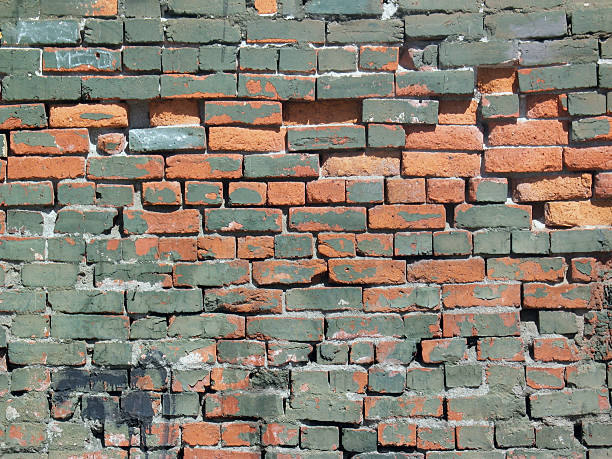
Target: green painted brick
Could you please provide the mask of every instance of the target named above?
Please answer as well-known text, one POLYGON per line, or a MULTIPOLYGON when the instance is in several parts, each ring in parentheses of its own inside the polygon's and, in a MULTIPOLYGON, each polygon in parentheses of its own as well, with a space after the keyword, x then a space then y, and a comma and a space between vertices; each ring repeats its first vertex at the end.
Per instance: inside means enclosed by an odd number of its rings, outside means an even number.
POLYGON ((511 246, 511 233, 508 231, 485 231, 481 232, 476 232, 473 234, 474 248, 474 254, 509 254, 511 246))
POLYGON ((244 173, 245 177, 254 178, 272 178, 295 177, 318 177, 319 173, 319 156, 314 154, 293 154, 273 155, 256 154, 252 155, 247 155, 244 159, 244 173))
POLYGON ((519 49, 521 53, 520 61, 521 65, 545 65, 571 63, 580 64, 584 63, 597 62, 599 55, 599 47, 597 39, 593 38, 578 39, 566 38, 568 39, 541 41, 526 41, 519 43, 519 49))
POLYGON ((81 96, 81 80, 79 77, 65 76, 37 76, 33 75, 27 76, 10 75, 2 79, 2 97, 4 101, 31 100, 40 100, 44 101, 55 100, 78 100, 81 96))
POLYGON ((268 19, 260 18, 247 23, 246 32, 247 41, 251 43, 272 42, 286 41, 287 42, 310 43, 325 43, 325 21, 305 19, 298 22, 284 19, 268 19))
POLYGON ((406 139, 406 134, 402 125, 392 125, 370 124, 368 127, 368 147, 377 148, 401 148, 405 147, 406 139))
POLYGON ((574 437, 574 429, 570 426, 548 426, 544 425, 536 429, 536 446, 539 448, 555 449, 574 448, 578 445, 574 437))
MULTIPOLYGON (((149 169, 163 168, 163 159, 159 156, 148 156, 141 155, 137 156, 122 156, 100 157, 91 157, 88 161, 88 177, 95 179, 110 178, 116 180, 132 180, 146 178, 162 178, 153 176, 149 169)), ((113 191, 123 197, 128 188, 121 189, 117 188, 112 190, 104 190, 104 194, 113 191), (118 190, 124 190, 122 193, 118 190)), ((97 186, 97 193, 102 194, 102 190, 105 186, 101 184, 97 186)), ((117 185, 112 186, 117 187, 117 185)))
POLYGON ((455 224, 457 228, 484 228, 488 227, 495 228, 529 228, 531 224, 531 216, 529 211, 524 207, 514 207, 501 204, 492 204, 488 205, 468 206, 458 206, 455 210, 455 224))
POLYGON ((85 342, 75 341, 67 343, 39 343, 23 341, 9 343, 8 350, 8 357, 9 361, 15 364, 21 365, 44 364, 53 366, 64 365, 72 366, 85 364, 86 346, 85 342))
POLYGON ((0 241, 0 259, 18 261, 27 261, 42 260, 44 256, 44 251, 45 241, 41 238, 5 238, 0 241))
POLYGON ((202 71, 225 72, 223 71, 235 72, 237 63, 237 53, 238 48, 234 46, 216 45, 212 45, 210 46, 203 46, 199 48, 199 70, 202 71))
POLYGON ((247 184, 243 186, 238 185, 228 194, 228 205, 235 206, 261 205, 266 203, 266 191, 265 186, 262 191, 257 190, 252 184, 247 184))
POLYGON ((206 211, 206 229, 213 231, 226 231, 271 232, 278 232, 282 231, 280 219, 280 211, 273 209, 253 209, 225 208, 223 209, 211 209, 206 211))
POLYGON ((395 233, 395 255, 404 256, 414 256, 429 255, 433 254, 433 240, 431 232, 413 232, 409 233, 395 233))
POLYGON ((339 437, 339 429, 335 426, 305 426, 301 428, 300 443, 302 447, 308 450, 317 450, 321 451, 336 450, 340 446, 339 437))
POLYGON ((606 366, 604 363, 596 362, 587 362, 583 363, 579 363, 570 370, 566 376, 568 387, 586 388, 598 388, 606 385, 606 366))
POLYGON ((538 232, 524 231, 518 231, 512 231, 512 252, 522 254, 548 254, 550 251, 550 237, 548 232, 542 231, 538 232))
POLYGON ((532 446, 535 441, 535 434, 533 425, 528 420, 514 420, 496 423, 495 430, 496 440, 499 445, 503 447, 532 446))
POLYGON ((357 56, 355 48, 332 48, 326 47, 320 49, 317 51, 318 63, 318 68, 319 72, 350 72, 356 70, 356 58, 357 56))
POLYGON ((502 39, 538 38, 561 37, 565 35, 567 27, 566 18, 566 14, 564 10, 548 10, 546 11, 525 13, 505 12, 489 15, 484 19, 485 26, 491 36, 502 39))
POLYGON ((365 148, 366 138, 365 131, 365 127, 354 125, 355 126, 349 125, 345 126, 315 127, 304 127, 287 130, 288 145, 289 151, 331 150, 340 149, 354 149, 365 148))
POLYGON ((313 239, 311 235, 307 234, 284 234, 275 236, 274 241, 274 253, 276 258, 307 258, 312 257, 313 251, 313 239))
POLYGON ((462 36, 468 39, 477 39, 484 36, 483 19, 483 15, 475 13, 451 14, 439 13, 441 14, 415 15, 404 16, 405 28, 405 34, 408 39, 425 39, 440 38, 448 36, 462 36))
POLYGON ((492 450, 494 447, 494 430, 493 426, 475 425, 467 425, 457 428, 457 444, 462 448, 470 450, 492 450))
POLYGON ((507 179, 470 179, 470 200, 477 202, 494 202, 501 203, 505 202, 508 195, 508 183, 507 179), (472 189, 474 189, 473 197, 472 194, 472 189))
POLYGON ((519 356, 523 356, 523 342, 520 338, 512 337, 496 337, 494 338, 484 338, 479 341, 478 345, 479 359, 496 361, 503 360, 512 360, 519 356))
POLYGON ((438 94, 442 95, 449 94, 473 94, 474 88, 474 74, 473 70, 443 70, 441 71, 411 71, 398 73, 396 77, 397 92, 398 94, 416 91, 420 94, 424 92, 430 94, 438 94))
POLYGON ((169 75, 162 75, 160 79, 161 91, 161 97, 168 98, 186 96, 196 96, 199 94, 214 94, 216 98, 219 95, 230 97, 236 96, 236 76, 225 73, 214 73, 214 74, 203 76, 187 76, 179 75, 175 76, 169 75))
POLYGON ((386 419, 390 417, 404 417, 406 412, 414 413, 418 416, 439 416, 439 413, 442 409, 442 401, 437 397, 428 395, 424 396, 402 395, 398 397, 390 396, 379 396, 375 398, 375 401, 370 408, 369 412, 366 416, 367 420, 382 419, 386 419))
POLYGON ((13 19, 17 18, 38 17, 40 13, 40 0, 0 0, 0 18, 6 18, 13 19))
POLYGON ((57 198, 59 204, 66 205, 93 205, 95 201, 95 184, 91 183, 73 182, 65 182, 63 183, 59 183, 57 187, 57 198))
POLYGON ((488 95, 483 97, 482 102, 481 111, 483 118, 516 118, 519 114, 519 97, 515 94, 510 95, 488 95))
POLYGON ((219 263, 213 262, 200 262, 196 264, 177 264, 175 267, 175 278, 183 285, 220 286, 236 283, 249 274, 249 268, 248 264, 232 262, 223 262, 219 263))
POLYGON ((245 0, 209 0, 205 2, 202 2, 198 0, 168 0, 168 10, 173 13, 179 15, 191 15, 195 14, 200 15, 225 16, 238 14, 246 11, 245 0))
POLYGON ((201 409, 198 393, 167 393, 162 395, 162 415, 170 417, 179 416, 187 416, 196 417, 201 409))
POLYGON ((300 73, 315 73, 317 66, 317 51, 312 48, 281 48, 279 51, 279 72, 300 73))
MULTIPOLYGON (((322 422, 359 423, 362 418, 362 407, 361 401, 352 400, 343 395, 325 394, 326 395, 308 396, 298 396, 291 398, 286 410, 286 414, 289 419, 296 419, 322 422)), ((314 456, 319 457, 320 453, 314 456)))
POLYGON ((439 54, 440 66, 444 68, 453 67, 495 65, 510 63, 514 62, 518 60, 518 50, 516 44, 511 41, 503 40, 491 40, 486 42, 479 41, 469 42, 442 42, 439 48, 439 54))
MULTIPOLYGON (((234 340, 220 340, 217 344, 217 357, 220 362, 224 362, 235 363, 252 361, 256 359, 265 359, 265 347, 260 343, 256 341, 234 340)), ((235 374, 230 373, 228 379, 244 379, 244 370, 235 369, 235 374)), ((225 371, 224 371, 224 382, 226 378, 225 371)))
POLYGON ((393 393, 398 394, 404 391, 406 376, 404 368, 391 370, 380 367, 370 367, 368 373, 368 390, 372 392, 383 393, 393 393))
POLYGON ((21 128, 42 128, 47 127, 47 118, 44 105, 42 104, 21 104, 19 105, 6 105, 0 106, 0 125, 9 125, 21 128))
POLYGON ((367 99, 363 101, 362 121, 376 123, 428 124, 436 124, 438 119, 438 101, 423 101, 404 99, 367 99))
POLYGON ((57 238, 49 238, 47 241, 47 256, 50 261, 79 262, 83 260, 85 253, 85 242, 82 238, 64 237, 59 237, 57 238))
POLYGON ((531 417, 540 418, 551 416, 576 416, 601 413, 609 411, 609 403, 600 401, 608 399, 608 391, 600 389, 576 389, 560 392, 556 392, 541 394, 535 394, 530 396, 531 417))
POLYGON ((455 255, 469 255, 472 251, 472 234, 466 231, 449 231, 447 232, 438 232, 433 234, 433 251, 434 255, 440 255, 444 256, 455 255))
POLYGON ((539 330, 541 334, 576 334, 578 331, 577 318, 575 314, 567 311, 539 311, 539 330))
POLYGON ((49 377, 46 373, 46 369, 39 367, 31 367, 27 368, 16 368, 11 372, 10 389, 13 392, 38 391, 44 388, 44 381, 49 377))
POLYGON ((84 32, 84 41, 86 44, 105 45, 120 45, 123 41, 123 20, 95 19, 88 19, 85 21, 84 32))
POLYGON ((607 118, 604 117, 600 118, 585 118, 576 121, 572 121, 571 130, 571 140, 576 141, 582 141, 593 140, 600 136, 607 136, 610 132, 610 123, 607 118))
POLYGON ((45 292, 33 290, 14 290, 12 291, 8 291, 0 292, 0 312, 9 313, 25 314, 32 313, 39 313, 43 312, 45 308, 46 298, 45 292))
POLYGON ((525 92, 558 90, 597 86, 597 72, 595 64, 575 64, 567 66, 557 66, 528 69, 520 71, 518 76, 520 92, 525 92))
POLYGON ((124 32, 125 42, 130 44, 135 43, 159 43, 163 42, 163 26, 161 20, 153 18, 149 19, 128 19, 124 20, 124 32))
POLYGON ((5 134, 0 134, 0 157, 5 157, 7 156, 8 144, 7 139, 5 134))
POLYGON ((416 339, 427 338, 431 338, 436 333, 435 331, 439 326, 440 317, 436 314, 424 313, 416 313, 412 314, 404 315, 404 321, 405 335, 410 338, 416 339))
POLYGON ((449 398, 447 403, 449 410, 462 413, 462 420, 469 421, 487 421, 501 419, 508 419, 516 417, 524 416, 526 412, 525 398, 517 397, 512 394, 504 394, 490 393, 485 395, 478 395, 465 397, 449 398))
POLYGON ((134 191, 132 185, 107 185, 99 184, 96 188, 97 197, 95 202, 99 205, 104 206, 111 206, 118 207, 133 205, 133 197, 134 191))
POLYGON ((474 0, 398 0, 398 7, 400 12, 428 12, 432 11, 451 12, 459 11, 476 12, 480 9, 481 2, 474 0))
POLYGON ((55 233, 82 233, 101 234, 113 227, 113 221, 117 213, 116 209, 83 211, 66 209, 62 209, 58 213, 55 225, 55 233))
POLYGON ((153 284, 157 284, 166 281, 172 271, 172 267, 166 264, 150 263, 134 263, 118 264, 102 262, 95 265, 94 270, 94 278, 96 285, 107 283, 122 285, 127 282, 140 282, 153 284))
POLYGON ((45 70, 52 71, 64 71, 86 69, 84 70, 105 71, 117 71, 121 69, 121 51, 102 48, 82 48, 78 49, 47 49, 43 50, 43 66, 45 70))
POLYGON ((258 122, 271 122, 270 118, 275 120, 281 117, 282 105, 277 102, 256 102, 252 103, 248 102, 232 104, 212 102, 208 102, 205 106, 205 124, 215 124, 221 119, 231 119, 231 124, 252 124, 258 122))
POLYGON ((610 439, 612 438, 612 424, 604 422, 590 421, 585 421, 582 423, 583 433, 583 437, 586 443, 591 446, 608 446, 612 443, 610 439))
POLYGON ((6 221, 7 231, 10 233, 19 233, 37 235, 42 235, 44 218, 42 212, 29 211, 13 209, 9 209, 6 213, 6 221))
POLYGON ((151 313, 167 314, 200 312, 203 308, 202 294, 200 290, 165 290, 163 291, 142 291, 128 292, 126 305, 128 313, 138 313, 142 314, 151 313))
POLYGON ((316 350, 316 362, 321 364, 336 365, 346 365, 348 361, 349 351, 349 347, 347 344, 327 343, 318 343, 316 350))
POLYGON ((362 208, 347 208, 293 208, 289 216, 289 226, 291 229, 314 228, 317 230, 346 231, 364 231, 366 228, 366 218, 362 208))
POLYGON ((0 203, 6 206, 50 206, 53 202, 53 188, 49 182, 27 183, 29 182, 14 182, 10 183, 0 183, 0 203))
POLYGON ((397 337, 404 337, 404 324, 400 316, 395 314, 384 315, 380 314, 372 314, 374 315, 361 316, 326 317, 326 335, 328 339, 349 339, 353 336, 397 337))
POLYGON ((289 318, 263 317, 255 317, 247 320, 247 335, 250 337, 263 337, 267 339, 272 339, 298 341, 308 342, 313 341, 321 341, 323 337, 323 319, 298 317, 289 318))
POLYGON ((315 92, 315 77, 276 75, 269 75, 247 74, 239 74, 238 81, 238 97, 277 100, 313 100, 315 92))
POLYGON ((363 74, 355 76, 331 75, 323 75, 317 78, 317 98, 322 99, 366 98, 373 97, 379 97, 392 96, 394 89, 394 79, 392 74, 386 73, 382 74, 363 74))
POLYGON ((166 337, 167 331, 167 324, 165 318, 161 317, 148 317, 136 320, 130 325, 130 339, 162 339, 166 337))
POLYGON ((350 203, 382 203, 384 195, 383 186, 383 180, 352 180, 346 182, 346 200, 350 203))
POLYGON ((357 0, 348 2, 345 0, 308 0, 304 5, 304 9, 307 14, 318 15, 331 15, 354 16, 376 16, 382 14, 382 6, 380 1, 376 0, 357 0))
POLYGON ((193 316, 179 316, 174 319, 168 328, 168 336, 176 337, 225 338, 240 337, 244 335, 243 318, 239 316, 224 314, 206 314, 208 315, 195 317, 193 316))
POLYGON ((38 49, 16 49, 0 48, 0 74, 8 75, 33 73, 41 71, 41 51, 38 49))
POLYGON ((160 3, 156 0, 126 0, 124 6, 123 14, 124 13, 126 17, 159 17, 161 14, 160 7, 160 3))
POLYGON ((198 62, 199 50, 196 48, 191 48, 185 47, 183 48, 164 48, 162 51, 162 68, 165 73, 195 73, 198 69, 198 62))
POLYGON ((192 182, 187 182, 185 190, 185 201, 191 203, 197 203, 200 205, 220 205, 223 201, 222 183, 192 182))
MULTIPOLYGON (((606 96, 595 92, 577 92, 568 94, 568 110, 571 115, 578 116, 599 115, 606 112, 606 96)), ((600 75, 601 73, 601 64, 600 66, 600 75)))
POLYGON ((290 289, 286 291, 285 299, 287 310, 295 311, 308 310, 333 311, 338 310, 358 310, 363 308, 362 299, 361 288, 357 287, 321 287, 319 288, 300 288, 290 289))
POLYGON ((49 317, 41 315, 18 315, 13 320, 11 326, 11 334, 16 337, 21 338, 44 338, 48 336, 50 328, 49 323, 49 317))
POLYGON ((232 25, 229 21, 222 19, 200 19, 183 18, 179 19, 170 19, 165 22, 165 30, 166 40, 172 43, 201 43, 205 44, 217 42, 224 43, 239 43, 241 39, 240 28, 236 25, 232 25))
POLYGON ((133 129, 129 131, 129 146, 132 151, 137 152, 170 151, 178 151, 200 149, 206 148, 206 136, 204 127, 172 127, 160 127, 144 129, 133 129))
POLYGON ((373 19, 360 19, 340 22, 329 22, 327 28, 327 42, 332 44, 373 43, 403 43, 404 27, 403 21, 396 19, 389 19, 384 21, 373 19))
POLYGON ((25 45, 29 44, 46 45, 71 44, 77 44, 80 39, 80 32, 79 23, 74 20, 63 20, 40 19, 36 20, 19 20, 15 23, 6 23, 1 26, 2 34, 2 45, 12 44, 25 45))
MULTIPOLYGON (((612 21, 611 17, 612 13, 612 8, 587 8, 583 9, 578 9, 572 13, 572 34, 604 33, 608 33, 612 32, 612 21)), ((602 5, 606 5, 605 1, 602 5)))
POLYGON ((344 451, 355 452, 377 451, 377 434, 376 430, 367 429, 361 428, 363 429, 342 428, 342 446, 344 451))
POLYGON ((22 266, 21 273, 21 277, 23 285, 29 287, 44 287, 53 288, 73 286, 76 282, 78 273, 78 266, 74 264, 60 263, 48 263, 46 264, 27 264, 22 266))
POLYGON ((161 71, 161 48, 153 46, 130 46, 123 49, 123 62, 125 69, 135 71, 161 71))
POLYGON ((240 68, 243 70, 249 70, 275 72, 277 70, 277 66, 279 53, 277 49, 271 48, 244 47, 240 48, 239 55, 240 68))
POLYGON ((54 311, 65 313, 80 313, 91 314, 102 313, 121 314, 123 311, 123 292, 95 290, 55 290, 49 292, 48 297, 49 303, 54 311))
POLYGON ((54 314, 51 320, 51 336, 56 338, 65 339, 128 339, 129 321, 128 316, 108 316, 90 315, 82 314, 74 315, 54 314))
POLYGON ((151 75, 144 75, 140 76, 126 76, 110 78, 96 77, 88 77, 83 79, 82 86, 82 95, 84 99, 92 100, 101 99, 133 99, 137 100, 154 99, 160 95, 159 82, 159 77, 151 75))

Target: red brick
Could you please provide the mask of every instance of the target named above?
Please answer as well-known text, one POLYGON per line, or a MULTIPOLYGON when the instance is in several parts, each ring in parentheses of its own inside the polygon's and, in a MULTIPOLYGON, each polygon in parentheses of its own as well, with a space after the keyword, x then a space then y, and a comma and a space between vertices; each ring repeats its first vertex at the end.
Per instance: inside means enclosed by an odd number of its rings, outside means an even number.
POLYGON ((581 360, 580 352, 576 345, 571 341, 564 337, 560 337, 556 338, 535 338, 533 343, 534 359, 539 361, 548 362, 560 361, 561 362, 571 362, 581 360))
POLYGON ((573 281, 580 282, 590 282, 606 280, 612 276, 612 258, 600 260, 593 258, 584 258, 583 257, 571 259, 571 277, 573 281))
POLYGON ((247 236, 238 238, 238 258, 247 259, 259 259, 270 258, 274 256, 274 236, 247 236))
POLYGON ((299 427, 296 425, 281 423, 269 423, 263 425, 261 438, 264 446, 293 446, 298 444, 299 432, 299 427))
POLYGON ((218 444, 220 437, 220 426, 219 424, 204 422, 195 422, 191 423, 186 423, 181 426, 182 434, 182 439, 185 444, 192 446, 210 446, 218 444))
POLYGON ((285 125, 310 125, 340 123, 349 123, 354 124, 361 121, 361 101, 353 100, 335 100, 331 101, 320 100, 309 102, 292 101, 284 103, 283 118, 285 125))
POLYGON ((526 382, 528 386, 534 389, 563 389, 565 386, 564 379, 565 381, 564 371, 564 367, 548 367, 526 366, 526 382))
POLYGON ((565 202, 549 202, 545 204, 545 220, 547 225, 554 226, 561 226, 565 227, 595 225, 609 225, 612 221, 612 203, 608 201, 595 202, 585 201, 567 201, 565 202))
POLYGON ((415 203, 424 203, 426 198, 425 187, 425 180, 422 178, 407 179, 397 178, 386 179, 386 202, 392 204, 415 203))
POLYGON ((484 162, 486 172, 508 173, 521 172, 544 172, 561 171, 563 167, 562 158, 562 149, 557 147, 551 148, 498 148, 485 150, 484 162))
POLYGON ((181 187, 179 182, 146 182, 142 184, 142 199, 144 205, 180 205, 182 202, 181 187), (158 201, 153 202, 148 200, 147 195, 149 193, 164 193, 163 199, 162 201, 162 196, 158 196, 158 201), (175 198, 171 201, 166 198, 172 194, 175 198))
POLYGON ((483 259, 478 257, 475 257, 467 259, 459 260, 425 260, 416 262, 408 265, 407 270, 407 280, 410 282, 428 282, 440 284, 449 283, 457 283, 478 282, 484 280, 485 274, 485 264, 483 259))
POLYGON ((256 423, 242 422, 235 422, 231 423, 224 423, 221 428, 221 433, 222 441, 224 446, 253 446, 258 443, 259 437, 259 427, 256 423), (257 439, 255 444, 254 444, 248 440, 253 436, 257 439))
MULTIPOLYGON (((185 210, 178 210, 173 212, 165 213, 137 210, 124 210, 124 216, 125 220, 140 219, 146 224, 146 229, 143 234, 187 233, 197 233, 199 229, 200 211, 193 209, 187 209, 185 210)), ((128 230, 124 229, 125 234, 129 234, 128 230)))
POLYGON ((87 129, 81 128, 75 129, 51 129, 36 131, 12 131, 10 134, 10 152, 16 155, 48 155, 80 154, 89 153, 89 135, 87 129), (17 141, 29 134, 33 134, 52 137, 52 141, 39 142, 34 139, 31 144, 17 141), (42 146, 38 143, 44 143, 42 146))
POLYGON ((550 285, 542 283, 529 283, 523 285, 523 307, 533 309, 597 309, 601 308, 601 302, 600 293, 597 284, 586 285, 582 284, 568 284, 550 285))
POLYGON ((193 261, 197 260, 197 244, 195 238, 160 238, 158 247, 159 259, 167 259, 175 261, 193 261))
POLYGON ((531 145, 535 146, 544 145, 564 145, 568 144, 568 125, 566 122, 554 120, 527 120, 529 121, 505 122, 500 122, 490 123, 488 142, 490 146, 500 146, 504 145, 517 146, 531 145))
POLYGON ((90 128, 113 127, 128 127, 128 108, 126 104, 78 104, 76 105, 55 105, 50 107, 49 120, 50 127, 59 128, 75 128, 79 127, 90 128), (96 115, 103 115, 99 120, 96 115))
POLYGON ((166 178, 175 179, 202 180, 230 178, 229 179, 241 178, 242 174, 242 162, 243 156, 238 154, 181 154, 172 156, 166 159, 167 168, 166 171, 166 178), (236 168, 230 170, 216 169, 214 165, 208 160, 217 160, 215 159, 224 160, 235 161, 239 163, 236 168))
POLYGON ((355 234, 349 233, 320 233, 317 238, 318 243, 317 247, 320 255, 326 257, 334 258, 353 257, 356 255, 356 243, 355 234))
POLYGON ((208 235, 197 238, 198 256, 199 259, 233 259, 236 255, 236 238, 229 236, 223 236, 208 235))
POLYGON ((595 176, 594 198, 601 199, 612 199, 612 172, 606 173, 600 173, 595 176))
POLYGON ((328 180, 317 180, 306 183, 306 197, 308 203, 321 204, 341 203, 345 202, 345 180, 333 179, 328 180))
POLYGON ((438 124, 458 125, 475 125, 477 120, 478 101, 475 99, 444 99, 439 102, 438 124))
POLYGON ((158 126, 183 125, 190 124, 200 125, 200 115, 199 102, 196 100, 181 99, 167 100, 152 101, 149 106, 150 126, 158 126))
POLYGON ((483 135, 477 126, 455 126, 447 125, 425 126, 415 126, 406 126, 406 147, 413 149, 436 150, 456 150, 479 151, 483 150, 483 135))
POLYGON ((518 92, 518 82, 516 69, 511 67, 501 67, 493 68, 483 67, 477 69, 477 84, 478 90, 482 93, 518 92))
POLYGON ((297 206, 305 204, 305 184, 302 182, 269 182, 267 189, 267 197, 268 205, 277 206, 297 206))
POLYGON ((8 179, 66 179, 82 177, 85 175, 85 158, 79 157, 63 157, 56 158, 29 156, 31 157, 8 157, 8 179))
POLYGON ((500 306, 513 307, 520 307, 521 303, 521 288, 520 284, 451 284, 442 286, 442 300, 445 308, 484 307, 496 307, 500 306))
POLYGON ((400 154, 392 152, 369 152, 360 154, 323 154, 321 170, 323 176, 394 176, 400 174, 400 154))
POLYGON ((280 151, 284 150, 285 146, 285 131, 282 129, 271 128, 267 129, 258 129, 238 127, 209 127, 208 145, 210 150, 215 151, 261 151, 265 152, 280 151))
POLYGON ((465 198, 465 183, 463 179, 455 178, 451 178, 445 179, 442 178, 438 179, 427 179, 427 201, 431 203, 457 203, 464 202, 465 198))
POLYGON ((442 205, 429 204, 417 205, 401 205, 381 205, 373 207, 369 209, 369 228, 376 229, 388 229, 392 230, 405 229, 443 229, 446 223, 445 210, 442 205))
POLYGON ((458 153, 439 153, 417 152, 403 152, 402 161, 402 175, 415 176, 454 177, 468 177, 480 175, 480 154, 458 153))
POLYGON ((250 381, 249 373, 245 373, 243 377, 237 378, 231 373, 231 369, 225 368, 217 368, 219 367, 211 369, 211 389, 216 391, 245 389, 248 388, 250 381))
POLYGON ((568 169, 575 170, 605 170, 612 169, 612 146, 596 146, 594 147, 587 147, 579 148, 565 147, 563 150, 563 162, 568 169))
POLYGON ((418 294, 414 295, 415 291, 418 287, 386 287, 382 288, 366 288, 363 292, 363 296, 364 310, 368 312, 411 312, 439 310, 439 303, 432 307, 419 306, 416 301, 412 303, 406 300, 412 296, 418 299, 418 294))
POLYGON ((513 180, 514 189, 513 198, 515 202, 544 201, 549 201, 590 198, 591 194, 592 178, 590 174, 570 174, 572 173, 540 177, 535 177, 513 180))
POLYGON ((261 459, 261 453, 239 450, 226 450, 214 449, 192 448, 185 447, 183 451, 184 454, 183 459, 261 459))
POLYGON ((405 282, 406 274, 406 266, 404 261, 396 260, 374 260, 370 259, 362 260, 346 260, 330 259, 328 263, 329 265, 329 277, 331 282, 342 284, 400 284, 405 282))
POLYGON ((552 94, 536 94, 526 96, 527 114, 527 118, 555 118, 567 116, 567 96, 564 94, 560 95, 552 94))
POLYGON ((118 133, 109 133, 105 134, 100 134, 97 139, 97 148, 102 152, 111 155, 118 154, 124 151, 127 144, 126 139, 124 134, 118 133))

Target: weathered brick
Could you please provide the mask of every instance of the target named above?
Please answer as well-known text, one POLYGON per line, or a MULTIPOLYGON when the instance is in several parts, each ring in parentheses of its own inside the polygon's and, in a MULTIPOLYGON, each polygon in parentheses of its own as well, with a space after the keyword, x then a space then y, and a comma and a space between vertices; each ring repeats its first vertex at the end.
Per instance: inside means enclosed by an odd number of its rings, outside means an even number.
POLYGON ((306 207, 302 208, 291 208, 289 212, 289 228, 300 231, 361 231, 366 229, 366 215, 365 208, 359 207, 323 207, 313 208, 306 207))
POLYGON ((562 284, 551 286, 546 284, 536 283, 524 284, 523 291, 523 307, 528 308, 553 308, 557 309, 561 308, 565 309, 584 308, 588 309, 597 305, 597 300, 593 286, 581 284, 562 284))
POLYGON ((455 94, 473 94, 474 86, 474 74, 473 70, 445 70, 436 72, 420 71, 399 72, 396 77, 396 86, 395 88, 397 96, 425 96, 455 94))
POLYGON ((335 283, 346 284, 368 284, 372 283, 387 284, 396 284, 403 283, 405 278, 405 265, 403 261, 391 260, 357 260, 349 261, 332 259, 328 261, 330 281, 335 283))
POLYGON ((277 260, 272 260, 268 261, 253 262, 253 279, 257 285, 286 284, 308 284, 319 277, 327 271, 327 263, 322 260, 285 261, 277 260))
POLYGON ((241 73, 238 79, 238 96, 256 99, 279 100, 283 101, 290 100, 314 100, 315 96, 315 78, 308 76, 274 75, 265 75, 241 73))
POLYGON ((562 149, 557 147, 551 147, 549 148, 497 148, 485 150, 484 160, 485 170, 488 172, 507 173, 540 172, 561 171, 563 166, 562 161, 562 149))
POLYGON ((381 229, 440 229, 444 227, 445 221, 445 211, 442 205, 382 205, 371 208, 368 213, 368 222, 370 228, 381 229))
MULTIPOLYGON (((240 178, 242 175, 242 163, 243 159, 242 155, 236 154, 181 154, 172 156, 166 158, 166 178, 175 179, 206 180, 228 178, 240 178)), ((189 200, 186 192, 186 199, 189 200)), ((200 196, 197 192, 195 196, 200 196)), ((162 178, 160 177, 150 177, 153 178, 162 178)))

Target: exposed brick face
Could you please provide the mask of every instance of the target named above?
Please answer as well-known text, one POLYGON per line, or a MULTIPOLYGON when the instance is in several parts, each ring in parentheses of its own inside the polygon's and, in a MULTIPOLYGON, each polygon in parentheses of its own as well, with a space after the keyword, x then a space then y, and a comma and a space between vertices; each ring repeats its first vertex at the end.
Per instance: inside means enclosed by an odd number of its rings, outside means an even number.
POLYGON ((609 1, 533 0, 0 0, 0 458, 304 459, 612 458, 612 27, 609 1))

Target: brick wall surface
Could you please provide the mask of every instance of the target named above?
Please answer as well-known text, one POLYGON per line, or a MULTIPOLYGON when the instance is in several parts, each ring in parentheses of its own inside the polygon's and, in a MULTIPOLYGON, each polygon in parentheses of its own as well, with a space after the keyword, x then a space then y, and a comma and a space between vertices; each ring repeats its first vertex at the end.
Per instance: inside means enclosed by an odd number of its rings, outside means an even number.
POLYGON ((611 386, 612 367, 612 1, 561 0, 0 0, 0 457, 10 459, 196 458, 229 459, 425 458, 429 459, 612 458, 611 386))

